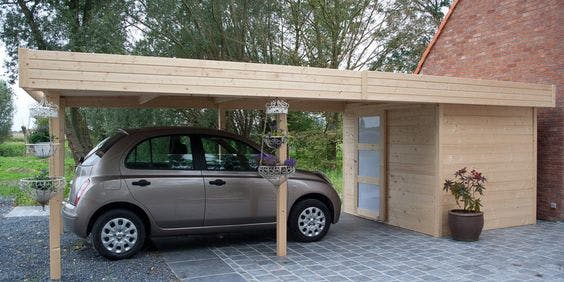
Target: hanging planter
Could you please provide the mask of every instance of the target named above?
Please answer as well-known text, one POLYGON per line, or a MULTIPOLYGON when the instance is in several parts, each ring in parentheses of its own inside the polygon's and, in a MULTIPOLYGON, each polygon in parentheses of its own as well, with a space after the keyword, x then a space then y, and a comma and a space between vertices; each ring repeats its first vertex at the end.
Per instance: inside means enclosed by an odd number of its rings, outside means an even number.
POLYGON ((261 164, 258 168, 258 172, 262 177, 266 179, 270 182, 276 187, 288 180, 288 177, 295 173, 296 169, 295 170, 296 161, 290 158, 285 161, 283 165, 280 165, 276 156, 270 155, 271 154, 262 153, 260 156, 260 164, 261 164))
POLYGON ((40 142, 38 143, 30 143, 26 144, 28 154, 32 155, 38 158, 48 158, 54 154, 57 148, 58 144, 50 142, 40 142))
POLYGON ((58 116, 58 106, 50 103, 45 99, 47 98, 43 98, 39 103, 35 105, 30 108, 30 116, 36 118, 57 118, 58 116))
POLYGON ((269 114, 287 114, 288 112, 288 107, 289 107, 288 103, 283 100, 277 98, 277 99, 274 100, 266 104, 266 113, 269 114))
POLYGON ((288 139, 287 135, 275 135, 271 133, 269 133, 269 134, 263 137, 263 141, 266 146, 273 149, 279 149, 282 144, 286 143, 288 139))
POLYGON ((270 132, 263 137, 263 143, 268 147, 274 149, 278 149, 283 144, 287 143, 288 139, 288 135, 287 133, 283 131, 278 129, 278 125, 276 120, 274 120, 269 123, 268 124, 270 128, 270 132))
POLYGON ((48 172, 44 169, 41 173, 34 177, 30 178, 26 178, 20 179, 20 188, 26 192, 38 202, 44 210, 44 207, 55 194, 55 193, 61 189, 65 186, 65 177, 52 177, 48 176, 48 172))
MULTIPOLYGON (((278 157, 263 152, 262 147, 261 148, 261 153, 259 156, 259 162, 258 173, 270 182, 277 188, 289 178, 296 171, 295 167, 296 163, 295 159, 288 158, 282 165, 279 161, 278 157)), ((286 130, 280 130, 276 121, 275 120, 269 123, 267 121, 266 117, 263 133, 266 132, 267 124, 270 126, 270 133, 263 135, 263 144, 273 149, 277 149, 278 153, 280 153, 279 148, 288 141, 288 135, 286 130)), ((277 98, 276 99, 266 104, 266 108, 265 113, 275 115, 288 113, 288 103, 277 98)))
POLYGON ((270 182, 276 187, 283 183, 287 180, 289 176, 295 173, 295 167, 291 166, 287 166, 283 165, 284 166, 259 166, 258 171, 261 176, 266 179, 270 182))
POLYGON ((49 128, 45 126, 41 126, 37 128, 26 133, 27 145, 26 143, 27 153, 39 158, 47 158, 51 156, 55 153, 58 144, 51 141, 51 137, 49 135, 49 128))

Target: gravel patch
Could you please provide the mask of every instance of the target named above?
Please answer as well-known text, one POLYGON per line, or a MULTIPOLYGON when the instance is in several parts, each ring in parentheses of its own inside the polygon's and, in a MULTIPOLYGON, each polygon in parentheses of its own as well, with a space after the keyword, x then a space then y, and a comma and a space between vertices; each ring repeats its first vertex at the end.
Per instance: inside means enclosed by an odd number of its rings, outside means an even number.
POLYGON ((12 198, 7 198, 0 196, 0 218, 1 218, 6 214, 13 209, 14 199, 12 198))
MULTIPOLYGON (((62 235, 61 246, 63 281, 101 281, 105 280, 120 281, 176 281, 176 278, 154 247, 149 246, 131 259, 116 261, 110 261, 98 255, 91 245, 90 240, 83 239, 69 232, 62 235)), ((49 281, 49 248, 48 217, 33 217, 5 218, 0 215, 0 281, 49 281)), ((9 210, 0 203, 0 211, 2 215, 9 210)))

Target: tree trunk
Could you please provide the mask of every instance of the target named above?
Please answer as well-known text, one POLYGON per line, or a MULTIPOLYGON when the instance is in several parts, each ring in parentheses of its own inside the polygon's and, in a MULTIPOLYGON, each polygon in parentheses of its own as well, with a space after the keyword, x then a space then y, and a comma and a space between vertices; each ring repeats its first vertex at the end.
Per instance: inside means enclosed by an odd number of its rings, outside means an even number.
POLYGON ((326 121, 326 136, 329 137, 327 141, 326 148, 328 160, 334 165, 337 158, 337 151, 338 141, 334 134, 327 134, 334 131, 339 130, 340 117, 340 113, 329 112, 324 114, 326 121))
POLYGON ((65 134, 69 144, 75 163, 78 163, 81 158, 85 157, 87 153, 91 150, 93 146, 88 129, 86 123, 78 109, 79 108, 70 108, 68 113, 66 114, 65 123, 65 134))

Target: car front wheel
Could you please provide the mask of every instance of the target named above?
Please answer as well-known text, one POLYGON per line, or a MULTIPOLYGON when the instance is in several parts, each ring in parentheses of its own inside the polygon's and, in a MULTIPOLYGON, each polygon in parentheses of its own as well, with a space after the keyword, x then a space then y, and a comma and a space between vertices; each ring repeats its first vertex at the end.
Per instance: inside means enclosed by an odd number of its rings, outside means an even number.
POLYGON ((145 228, 141 219, 134 213, 128 210, 120 209, 115 209, 107 212, 98 217, 93 226, 92 233, 92 237, 93 245, 100 255, 112 260, 124 259, 132 256, 138 252, 143 246, 145 239, 145 228))
POLYGON ((328 231, 332 220, 327 206, 321 201, 314 199, 306 199, 295 204, 290 214, 289 221, 289 226, 290 234, 296 241, 307 242, 313 242, 322 239, 328 231))

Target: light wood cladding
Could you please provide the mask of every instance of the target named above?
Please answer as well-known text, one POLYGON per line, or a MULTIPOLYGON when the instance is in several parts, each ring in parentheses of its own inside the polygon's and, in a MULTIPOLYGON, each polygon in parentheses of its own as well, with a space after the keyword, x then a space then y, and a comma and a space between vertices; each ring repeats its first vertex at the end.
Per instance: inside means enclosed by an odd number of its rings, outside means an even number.
MULTIPOLYGON (((553 107, 555 103, 554 88, 550 85, 545 85, 418 75, 365 71, 341 70, 307 67, 171 58, 32 50, 21 48, 19 52, 19 60, 20 86, 28 91, 41 90, 55 90, 63 96, 77 96, 81 97, 104 96, 116 97, 127 96, 180 96, 260 98, 277 97, 287 99, 350 102, 394 102, 441 103, 542 107, 553 107)), ((174 104, 161 103, 162 106, 174 106, 174 104)), ((135 105, 127 104, 118 104, 123 107, 135 105)))
POLYGON ((436 202, 435 194, 436 184, 436 121, 436 105, 423 105, 416 108, 387 110, 388 148, 388 220, 389 224, 432 235, 438 235, 435 228, 436 222, 435 216, 436 210, 435 206, 436 202))
MULTIPOLYGON (((481 106, 441 105, 443 114, 440 124, 441 159, 440 174, 440 184, 447 178, 452 178, 453 172, 463 167, 474 168, 482 172, 488 179, 483 199, 485 223, 484 229, 500 228, 519 225, 532 224, 536 223, 536 138, 535 113, 533 108, 523 107, 481 106)), ((457 207, 451 194, 441 192, 441 236, 449 233, 447 223, 448 210, 457 207)))

